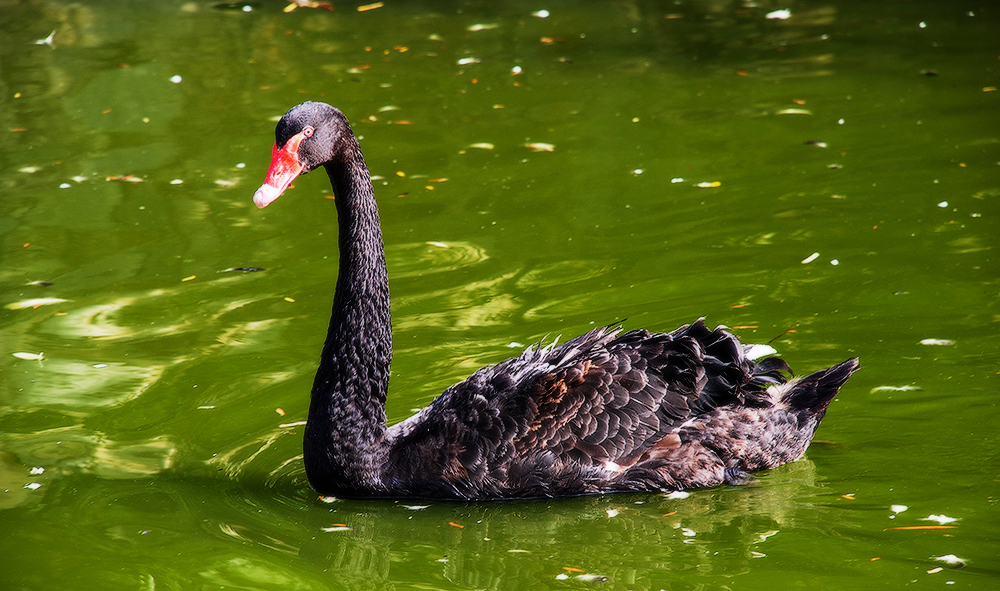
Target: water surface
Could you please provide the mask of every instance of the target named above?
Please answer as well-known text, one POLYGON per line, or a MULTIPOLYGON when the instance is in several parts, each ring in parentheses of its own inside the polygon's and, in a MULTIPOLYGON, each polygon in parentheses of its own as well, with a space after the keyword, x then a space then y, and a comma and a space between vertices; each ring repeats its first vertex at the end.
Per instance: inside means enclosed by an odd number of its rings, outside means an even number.
POLYGON ((283 12, 281 1, 230 5, 211 2, 26 2, 0 10, 0 301, 0 581, 5 589, 367 589, 743 589, 994 588, 1000 581, 998 432, 1000 169, 1000 11, 985 2, 841 2, 794 2, 789 19, 765 18, 783 5, 700 2, 489 3, 393 2, 361 12, 354 3, 283 12), (766 473, 751 487, 696 490, 685 498, 639 495, 491 504, 320 501, 306 484, 299 449, 309 389, 328 317, 336 268, 336 229, 326 176, 308 175, 265 212, 250 201, 266 170, 276 117, 303 99, 330 101, 351 118, 376 180, 393 295, 395 353, 388 415, 400 421, 456 381, 533 343, 611 323, 666 331, 704 315, 752 342, 771 342, 802 373, 859 355, 863 365, 834 403, 805 459, 766 473), (961 569, 934 558, 952 554, 964 560, 961 569))

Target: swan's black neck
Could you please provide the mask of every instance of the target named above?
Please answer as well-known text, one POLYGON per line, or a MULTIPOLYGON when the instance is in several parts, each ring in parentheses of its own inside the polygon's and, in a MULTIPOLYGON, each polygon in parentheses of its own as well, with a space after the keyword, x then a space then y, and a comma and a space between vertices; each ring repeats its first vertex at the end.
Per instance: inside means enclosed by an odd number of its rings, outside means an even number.
POLYGON ((314 383, 304 441, 304 461, 310 484, 322 494, 364 496, 381 488, 379 470, 384 461, 386 424, 385 405, 392 349, 389 290, 379 218, 370 177, 357 141, 348 129, 335 159, 325 164, 334 189, 339 225, 339 271, 330 326, 314 383))

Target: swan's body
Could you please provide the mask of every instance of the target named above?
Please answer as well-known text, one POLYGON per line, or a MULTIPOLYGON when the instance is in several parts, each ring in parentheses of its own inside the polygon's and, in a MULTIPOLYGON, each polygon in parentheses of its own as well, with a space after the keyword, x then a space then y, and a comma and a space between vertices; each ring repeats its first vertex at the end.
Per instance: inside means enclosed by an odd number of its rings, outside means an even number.
POLYGON ((748 348, 722 328, 710 332, 700 320, 667 334, 603 327, 558 346, 530 347, 520 356, 483 369, 448 389, 426 408, 401 423, 388 428, 384 409, 392 351, 388 282, 377 209, 367 166, 345 116, 328 104, 308 102, 293 108, 278 122, 271 166, 253 201, 262 208, 278 197, 298 174, 325 165, 334 188, 339 224, 340 265, 330 326, 313 387, 304 441, 304 465, 311 485, 321 494, 343 497, 423 497, 457 499, 494 499, 559 496, 628 491, 661 491, 747 481, 750 472, 774 467, 802 456, 829 403, 858 365, 856 358, 797 380, 787 381, 781 372, 790 371, 782 359, 772 358, 756 363, 745 355, 748 348))

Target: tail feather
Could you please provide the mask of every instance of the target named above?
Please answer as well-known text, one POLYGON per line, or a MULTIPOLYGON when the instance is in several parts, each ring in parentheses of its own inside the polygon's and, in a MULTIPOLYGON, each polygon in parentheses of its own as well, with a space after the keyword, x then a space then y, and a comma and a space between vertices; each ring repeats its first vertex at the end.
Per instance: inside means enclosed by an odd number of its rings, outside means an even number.
POLYGON ((830 368, 813 373, 794 382, 791 387, 782 398, 782 402, 786 403, 791 409, 800 410, 806 410, 820 414, 824 413, 828 405, 838 393, 841 387, 847 380, 860 366, 857 358, 852 358, 830 368))

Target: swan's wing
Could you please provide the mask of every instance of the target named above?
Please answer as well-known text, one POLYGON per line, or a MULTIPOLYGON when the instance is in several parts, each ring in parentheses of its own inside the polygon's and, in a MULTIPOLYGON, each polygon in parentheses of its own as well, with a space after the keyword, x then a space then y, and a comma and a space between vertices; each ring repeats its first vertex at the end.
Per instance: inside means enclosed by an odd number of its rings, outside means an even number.
POLYGON ((738 402, 752 406, 770 404, 764 389, 768 384, 785 382, 779 371, 788 368, 778 360, 758 366, 744 357, 744 346, 722 328, 710 332, 700 320, 666 335, 634 330, 623 334, 614 327, 599 328, 559 346, 529 348, 520 356, 479 371, 450 389, 420 413, 390 430, 392 472, 404 480, 435 488, 418 494, 438 495, 447 493, 465 497, 489 496, 512 487, 525 489, 524 495, 532 495, 532 486, 544 486, 539 495, 559 490, 586 492, 590 481, 596 482, 640 460, 656 447, 671 444, 670 435, 688 419, 716 406, 738 402))
POLYGON ((579 463, 589 463, 614 471, 633 465, 656 447, 675 444, 669 436, 687 420, 715 407, 736 403, 751 406, 770 405, 766 385, 785 381, 779 370, 787 369, 780 360, 759 368, 744 357, 744 345, 723 329, 709 330, 699 321, 668 334, 651 334, 644 331, 632 331, 603 342, 596 342, 586 353, 567 360, 552 371, 539 376, 528 387, 531 413, 524 432, 514 440, 519 454, 538 449, 549 450, 559 458, 579 463))

